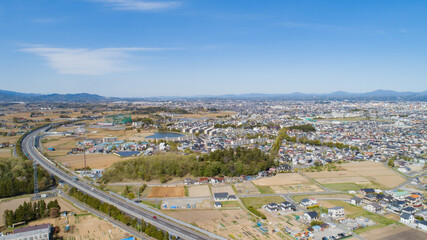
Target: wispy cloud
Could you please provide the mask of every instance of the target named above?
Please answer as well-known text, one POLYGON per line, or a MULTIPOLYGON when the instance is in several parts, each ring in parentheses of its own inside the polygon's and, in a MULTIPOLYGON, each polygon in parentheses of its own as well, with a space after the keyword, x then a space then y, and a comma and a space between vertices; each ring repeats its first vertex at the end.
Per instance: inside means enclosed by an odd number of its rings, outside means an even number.
POLYGON ((150 51, 165 50, 160 48, 102 48, 98 49, 76 48, 56 48, 41 46, 35 46, 21 49, 20 51, 34 54, 45 59, 48 66, 49 66, 61 74, 97 75, 103 75, 114 72, 128 70, 126 59, 130 57, 132 52, 145 51, 150 51))
POLYGON ((134 0, 89 0, 89 1, 102 3, 111 8, 119 10, 145 11, 156 10, 164 10, 169 9, 176 8, 182 5, 182 2, 174 1, 154 1, 134 0))

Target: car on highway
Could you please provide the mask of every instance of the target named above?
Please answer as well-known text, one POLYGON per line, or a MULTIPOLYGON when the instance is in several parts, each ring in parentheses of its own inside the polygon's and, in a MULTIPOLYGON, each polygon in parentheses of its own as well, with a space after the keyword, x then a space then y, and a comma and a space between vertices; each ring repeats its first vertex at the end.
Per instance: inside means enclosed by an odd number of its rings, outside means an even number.
POLYGON ((153 216, 153 219, 157 219, 157 217, 155 216, 153 216))

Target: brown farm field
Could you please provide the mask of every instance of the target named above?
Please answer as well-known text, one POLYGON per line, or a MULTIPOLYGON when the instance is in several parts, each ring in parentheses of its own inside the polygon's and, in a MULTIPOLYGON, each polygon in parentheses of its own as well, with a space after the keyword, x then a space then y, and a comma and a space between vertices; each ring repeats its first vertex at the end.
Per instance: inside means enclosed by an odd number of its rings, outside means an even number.
POLYGON ((257 186, 266 186, 270 187, 274 192, 279 194, 286 193, 312 192, 322 192, 323 190, 319 187, 311 182, 305 177, 297 173, 281 173, 271 177, 263 178, 252 181, 257 186))
POLYGON ((357 162, 341 164, 340 167, 346 170, 341 171, 333 171, 313 172, 309 172, 303 173, 307 176, 314 179, 320 183, 323 184, 351 183, 365 185, 381 185, 388 188, 392 188, 405 181, 405 179, 392 170, 389 169, 382 164, 373 162, 363 161, 365 162, 357 162))
POLYGON ((4 148, 0 149, 0 158, 8 158, 12 157, 12 150, 13 152, 12 148, 4 148))
POLYGON ((234 188, 236 189, 236 193, 239 194, 260 194, 260 192, 256 186, 250 181, 247 181, 243 182, 234 184, 234 188))
POLYGON ((299 184, 310 183, 309 180, 297 173, 280 173, 272 177, 263 178, 255 180, 252 182, 256 185, 265 186, 286 185, 294 185, 299 184))
POLYGON ((60 231, 59 230, 58 236, 62 239, 70 240, 73 239, 77 240, 90 239, 108 240, 113 239, 122 239, 129 236, 129 234, 107 222, 100 219, 90 214, 84 214, 80 215, 74 215, 65 217, 55 218, 48 218, 32 222, 29 224, 30 226, 43 224, 48 222, 54 226, 58 226, 60 231), (70 225, 70 232, 65 232, 64 230, 66 225, 70 225))
POLYGON ((235 195, 235 193, 231 185, 215 185, 211 187, 212 193, 228 192, 229 195, 235 195))
MULTIPOLYGON (((30 197, 24 196, 26 197, 17 198, 3 199, 0 203, 0 226, 4 226, 4 217, 3 219, 4 210, 8 209, 10 210, 14 210, 19 207, 18 206, 23 204, 25 202, 31 202, 31 201, 30 197)), ((44 199, 47 205, 50 201, 58 200, 59 205, 61 206, 61 211, 71 211, 78 214, 82 212, 81 211, 68 202, 64 200, 65 199, 58 197, 54 197, 56 198, 50 198, 44 199)))
POLYGON ((185 197, 185 191, 184 187, 162 187, 154 186, 156 187, 152 187, 150 192, 147 197, 150 198, 154 198, 173 197, 185 197))
POLYGON ((9 209, 10 210, 14 210, 19 207, 18 206, 23 204, 25 202, 29 202, 31 201, 30 197, 24 197, 20 198, 15 198, 5 199, 1 199, 0 204, 0 226, 3 226, 4 224, 4 219, 3 215, 5 210, 9 209))
MULTIPOLYGON (((110 167, 113 163, 118 162, 123 160, 125 158, 121 158, 112 154, 86 154, 86 163, 88 167, 95 169, 104 169, 110 167)), ((65 166, 74 169, 83 168, 84 166, 84 158, 83 154, 72 154, 74 155, 69 155, 57 157, 54 159, 60 162, 65 166)))
POLYGON ((269 231, 264 234, 256 227, 256 223, 251 215, 242 210, 193 210, 189 211, 164 211, 164 213, 180 220, 197 226, 228 239, 248 239, 252 240, 259 239, 283 239, 282 237, 272 232, 270 227, 266 227, 269 231))
POLYGON ((399 240, 403 239, 420 240, 425 240, 426 238, 426 233, 422 232, 422 231, 411 228, 407 226, 401 225, 392 224, 385 227, 376 229, 359 234, 366 239, 371 240, 399 240))
POLYGON ((321 192, 325 191, 318 186, 314 184, 299 184, 297 185, 281 185, 271 186, 272 190, 276 193, 278 194, 289 193, 295 193, 314 192, 321 192))
POLYGON ((202 185, 198 186, 190 186, 188 189, 189 197, 204 197, 211 196, 210 190, 208 185, 202 185))

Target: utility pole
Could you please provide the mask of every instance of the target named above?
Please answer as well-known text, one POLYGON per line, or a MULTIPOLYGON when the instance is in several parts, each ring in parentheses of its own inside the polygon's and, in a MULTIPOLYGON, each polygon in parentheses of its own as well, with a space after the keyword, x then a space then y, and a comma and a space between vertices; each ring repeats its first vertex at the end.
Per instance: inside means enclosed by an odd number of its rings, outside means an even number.
POLYGON ((39 192, 38 185, 38 180, 37 167, 37 163, 34 162, 33 164, 34 174, 34 192, 36 195, 37 196, 39 192))
POLYGON ((84 171, 86 171, 86 157, 85 153, 86 147, 85 149, 85 144, 83 144, 84 158, 84 171))

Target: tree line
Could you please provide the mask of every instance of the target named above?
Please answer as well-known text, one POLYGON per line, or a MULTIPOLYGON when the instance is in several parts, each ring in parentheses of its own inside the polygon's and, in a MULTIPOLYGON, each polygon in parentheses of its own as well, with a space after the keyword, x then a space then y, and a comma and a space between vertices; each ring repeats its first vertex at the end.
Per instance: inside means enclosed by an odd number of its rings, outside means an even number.
POLYGON ((315 132, 316 130, 314 126, 310 124, 305 124, 303 125, 295 125, 288 127, 288 129, 293 130, 300 130, 304 132, 315 132))
MULTIPOLYGON (((34 185, 33 168, 32 161, 27 159, 28 160, 13 158, 4 158, 0 160, 0 198, 12 197, 19 195, 33 193, 34 191, 34 185)), ((50 176, 48 172, 39 167, 37 168, 38 174, 38 182, 39 190, 43 191, 48 189, 55 184, 55 179, 50 176)))
MULTIPOLYGON (((143 232, 148 235, 154 238, 161 240, 169 240, 169 236, 168 232, 165 232, 146 222, 142 218, 139 223, 138 220, 125 214, 116 207, 107 203, 102 202, 99 200, 86 194, 79 191, 75 188, 71 188, 69 191, 69 195, 82 202, 97 210, 109 215, 109 216, 114 218, 119 221, 138 230, 138 231, 143 232)), ((176 239, 174 236, 172 239, 176 239)))
POLYGON ((311 140, 305 137, 290 137, 286 132, 290 129, 285 127, 280 130, 277 137, 275 142, 272 147, 271 150, 272 153, 277 153, 279 150, 284 140, 289 141, 287 142, 307 144, 315 146, 326 146, 331 148, 335 147, 339 149, 345 149, 358 150, 360 149, 356 146, 352 146, 345 144, 337 142, 323 142, 319 140, 311 140))
POLYGON ((33 203, 29 202, 25 202, 16 209, 15 211, 11 210, 5 210, 4 213, 5 226, 10 226, 15 223, 24 222, 29 222, 35 220, 42 219, 48 217, 58 217, 60 212, 61 208, 57 200, 51 201, 46 205, 46 203, 43 199, 33 203))
POLYGON ((178 108, 157 107, 145 107, 147 108, 143 108, 133 109, 132 114, 137 115, 152 114, 160 112, 165 112, 179 114, 188 114, 192 113, 184 109, 178 108))
POLYGON ((147 181, 154 179, 158 179, 170 177, 183 177, 187 175, 191 175, 197 177, 205 177, 226 176, 230 177, 244 175, 254 175, 261 171, 267 170, 272 167, 277 166, 273 157, 256 148, 252 149, 238 147, 234 149, 231 148, 222 150, 217 150, 208 154, 202 155, 182 155, 170 154, 158 155, 147 157, 141 157, 115 163, 105 171, 101 179, 103 182, 120 181, 127 179, 141 179, 147 181))

